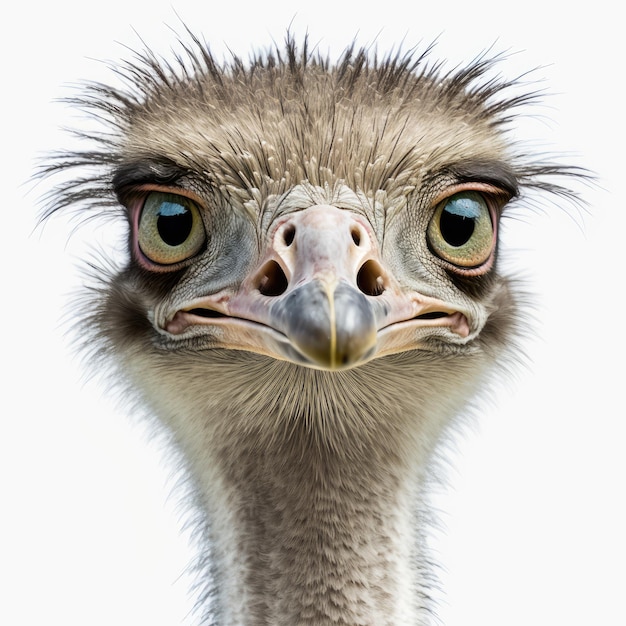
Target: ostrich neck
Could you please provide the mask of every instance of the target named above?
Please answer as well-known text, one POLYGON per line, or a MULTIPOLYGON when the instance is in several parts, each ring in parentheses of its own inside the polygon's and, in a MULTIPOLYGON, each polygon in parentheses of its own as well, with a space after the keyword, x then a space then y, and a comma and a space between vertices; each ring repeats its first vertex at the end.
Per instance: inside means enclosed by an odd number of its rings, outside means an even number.
POLYGON ((352 447, 349 455, 319 445, 311 437, 300 435, 265 446, 243 444, 223 450, 217 464, 219 471, 205 485, 206 504, 210 512, 218 581, 219 624, 226 626, 323 626, 340 624, 354 626, 419 625, 418 535, 416 529, 417 467, 405 467, 396 455, 374 449, 367 445, 352 447))

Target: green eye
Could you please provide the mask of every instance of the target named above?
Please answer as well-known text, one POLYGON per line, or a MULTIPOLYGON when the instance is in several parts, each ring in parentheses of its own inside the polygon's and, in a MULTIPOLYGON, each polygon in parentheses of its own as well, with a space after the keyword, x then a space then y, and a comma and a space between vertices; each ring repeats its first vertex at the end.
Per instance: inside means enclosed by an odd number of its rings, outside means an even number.
POLYGON ((477 267, 487 261, 493 249, 494 241, 494 229, 489 209, 486 201, 480 193, 471 191, 464 191, 447 198, 438 205, 427 229, 427 238, 432 251, 444 260, 463 268, 470 268, 477 267))
POLYGON ((152 262, 164 265, 179 263, 197 254, 203 246, 206 240, 206 235, 198 207, 192 200, 187 197, 170 193, 152 192, 146 197, 139 221, 137 241, 141 252, 152 262))

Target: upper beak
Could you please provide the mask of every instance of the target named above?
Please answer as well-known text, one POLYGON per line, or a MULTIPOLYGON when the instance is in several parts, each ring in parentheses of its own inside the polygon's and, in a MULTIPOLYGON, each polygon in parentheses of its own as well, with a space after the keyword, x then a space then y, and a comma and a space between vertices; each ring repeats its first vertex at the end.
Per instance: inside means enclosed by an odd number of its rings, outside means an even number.
POLYGON ((420 294, 404 292, 383 267, 375 237, 369 225, 357 215, 328 205, 318 205, 288 216, 274 231, 264 257, 234 293, 217 293, 189 302, 166 323, 165 329, 172 334, 180 334, 190 325, 202 324, 221 326, 219 346, 261 353, 316 368, 334 370, 354 366, 382 354, 415 348, 405 327, 398 333, 385 333, 384 329, 405 321, 416 320, 423 326, 446 326, 461 336, 470 334, 466 318, 443 302, 420 294), (222 317, 204 316, 202 311, 214 312, 222 317))

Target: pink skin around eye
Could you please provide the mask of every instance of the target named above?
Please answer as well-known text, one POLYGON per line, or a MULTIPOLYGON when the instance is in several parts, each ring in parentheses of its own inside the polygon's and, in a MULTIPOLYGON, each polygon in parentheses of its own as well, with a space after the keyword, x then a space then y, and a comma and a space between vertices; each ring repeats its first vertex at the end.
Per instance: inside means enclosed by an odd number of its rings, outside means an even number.
POLYGON ((139 196, 134 196, 128 207, 132 232, 131 241, 131 248, 133 257, 141 266, 150 271, 164 271, 148 260, 141 250, 138 242, 139 222, 143 206, 146 196, 143 195, 139 196))

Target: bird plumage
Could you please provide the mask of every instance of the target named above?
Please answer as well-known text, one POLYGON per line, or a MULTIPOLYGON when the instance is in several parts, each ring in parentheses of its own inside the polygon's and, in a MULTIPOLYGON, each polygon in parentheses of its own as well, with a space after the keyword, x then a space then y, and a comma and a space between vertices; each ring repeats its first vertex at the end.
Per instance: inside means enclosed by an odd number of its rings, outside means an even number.
POLYGON ((49 208, 122 216, 128 226, 128 255, 116 269, 104 271, 91 292, 81 325, 90 351, 110 362, 121 384, 162 424, 184 461, 203 521, 212 578, 207 576, 207 623, 252 625, 399 625, 428 623, 428 577, 422 548, 421 500, 434 451, 454 419, 483 387, 514 342, 521 315, 514 284, 498 272, 497 228, 500 218, 532 188, 566 194, 552 179, 574 170, 529 158, 506 135, 515 108, 535 98, 491 74, 495 59, 480 57, 461 70, 447 71, 414 52, 378 58, 351 46, 335 64, 288 39, 286 45, 244 63, 237 58, 223 65, 192 35, 182 54, 171 64, 148 52, 117 70, 127 84, 119 89, 95 84, 73 102, 105 122, 105 130, 87 135, 94 147, 52 160, 46 173, 81 171, 73 181, 57 188, 49 208))

